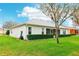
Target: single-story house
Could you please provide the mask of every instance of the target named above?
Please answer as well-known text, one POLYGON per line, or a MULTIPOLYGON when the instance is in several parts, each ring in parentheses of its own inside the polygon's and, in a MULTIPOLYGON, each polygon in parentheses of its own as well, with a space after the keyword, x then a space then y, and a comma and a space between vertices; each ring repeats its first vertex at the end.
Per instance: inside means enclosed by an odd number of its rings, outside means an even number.
MULTIPOLYGON (((29 39, 27 37, 27 35, 33 34, 31 35, 36 34, 42 34, 40 35, 45 34, 49 34, 47 35, 51 34, 55 34, 55 25, 53 21, 48 21, 37 19, 39 20, 35 19, 31 19, 33 20, 30 20, 23 24, 17 25, 13 27, 12 28, 10 31, 10 36, 12 36, 18 38, 19 38, 21 34, 25 40, 29 39)), ((59 34, 61 35, 74 34, 76 33, 72 33, 75 31, 75 28, 72 28, 64 26, 60 26, 59 34), (71 30, 72 29, 74 30, 71 30)))

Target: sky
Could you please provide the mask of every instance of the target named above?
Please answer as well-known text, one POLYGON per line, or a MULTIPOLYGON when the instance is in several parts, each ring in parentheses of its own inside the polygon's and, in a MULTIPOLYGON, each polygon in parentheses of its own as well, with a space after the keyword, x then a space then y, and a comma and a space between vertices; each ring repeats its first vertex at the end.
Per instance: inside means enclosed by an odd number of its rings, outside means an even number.
POLYGON ((25 15, 20 15, 23 12, 23 10, 26 7, 36 8, 36 4, 33 4, 33 3, 32 4, 29 4, 29 3, 0 3, 0 28, 5 21, 14 21, 20 23, 26 22, 28 20, 28 17, 27 16, 25 17, 25 15), (18 16, 19 15, 19 16, 18 16))
MULTIPOLYGON (((3 23, 7 21, 13 21, 19 23, 24 23, 28 21, 29 19, 36 18, 38 19, 38 17, 41 19, 48 20, 49 18, 44 15, 39 9, 36 9, 40 6, 38 4, 30 3, 0 3, 0 27, 2 27, 3 23)), ((67 25, 68 25, 68 22, 64 23, 67 25)))

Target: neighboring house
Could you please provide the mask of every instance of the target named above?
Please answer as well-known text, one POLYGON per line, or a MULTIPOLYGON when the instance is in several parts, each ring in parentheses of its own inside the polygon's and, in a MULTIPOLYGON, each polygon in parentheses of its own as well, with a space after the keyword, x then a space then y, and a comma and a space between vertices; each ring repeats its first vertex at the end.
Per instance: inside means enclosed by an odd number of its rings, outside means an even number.
POLYGON ((2 28, 0 28, 0 34, 3 34, 4 32, 2 28))
POLYGON ((74 20, 76 18, 73 18, 72 22, 74 23, 72 24, 75 29, 74 30, 72 29, 71 31, 73 32, 74 31, 75 34, 79 34, 79 23, 78 22, 74 20))
POLYGON ((66 35, 67 34, 78 34, 79 32, 78 33, 79 29, 77 29, 74 27, 69 27, 65 26, 61 29, 63 30, 59 29, 61 30, 61 35, 62 33, 66 35))
MULTIPOLYGON (((52 34, 52 35, 55 34, 55 26, 53 22, 54 21, 48 21, 37 19, 39 20, 35 19, 31 19, 33 20, 30 20, 26 23, 14 26, 10 31, 10 35, 14 37, 19 38, 20 36, 21 35, 22 35, 24 39, 28 39, 27 36, 27 35, 32 34, 32 35, 37 34, 42 34, 40 35, 45 34, 47 35, 52 34)), ((75 29, 75 28, 72 27, 60 26, 59 34, 62 35, 73 34, 77 34, 73 32, 76 30, 75 29)))

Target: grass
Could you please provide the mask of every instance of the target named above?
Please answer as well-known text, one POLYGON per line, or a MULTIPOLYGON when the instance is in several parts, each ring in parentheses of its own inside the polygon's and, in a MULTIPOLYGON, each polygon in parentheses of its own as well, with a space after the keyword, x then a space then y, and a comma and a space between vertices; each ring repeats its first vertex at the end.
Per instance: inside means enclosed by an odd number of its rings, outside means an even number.
POLYGON ((3 35, 1 36, 0 37, 0 56, 74 56, 72 55, 77 56, 79 56, 79 36, 72 36, 66 37, 62 37, 58 40, 60 40, 60 44, 57 44, 55 39, 50 38, 52 39, 48 39, 34 40, 26 40, 28 41, 21 40, 11 37, 3 35))

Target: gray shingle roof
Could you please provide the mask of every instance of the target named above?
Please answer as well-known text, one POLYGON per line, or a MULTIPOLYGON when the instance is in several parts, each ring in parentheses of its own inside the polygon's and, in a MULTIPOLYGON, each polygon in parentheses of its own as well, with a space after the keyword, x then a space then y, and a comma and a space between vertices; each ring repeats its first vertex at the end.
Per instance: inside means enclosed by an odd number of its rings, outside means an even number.
POLYGON ((55 25, 53 21, 51 20, 52 21, 47 20, 35 19, 31 19, 33 20, 29 20, 26 24, 39 25, 44 26, 55 27, 55 25))

